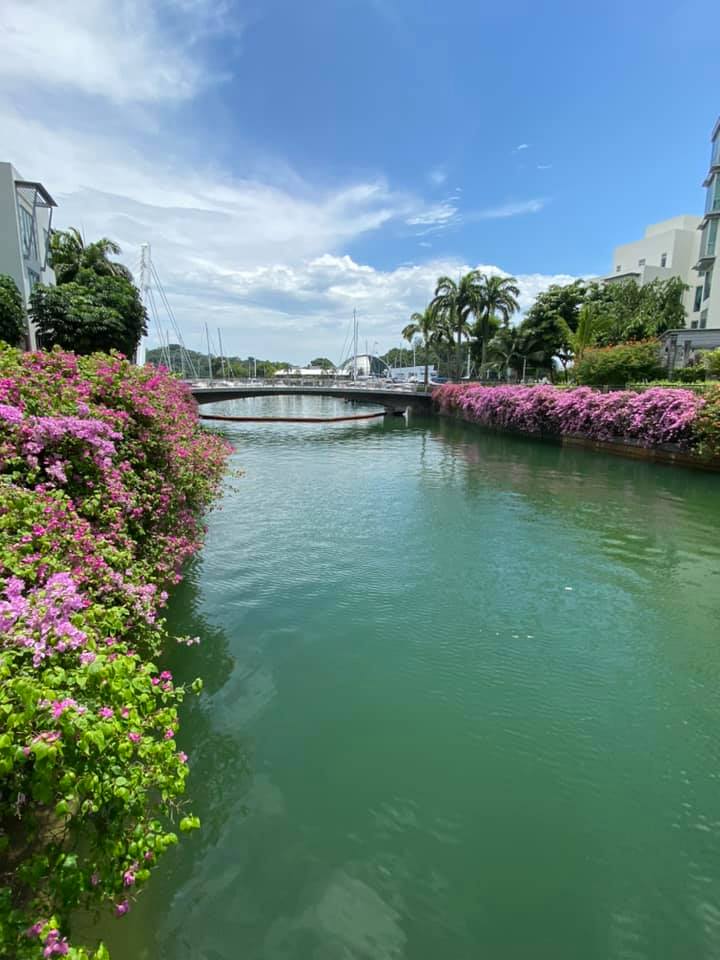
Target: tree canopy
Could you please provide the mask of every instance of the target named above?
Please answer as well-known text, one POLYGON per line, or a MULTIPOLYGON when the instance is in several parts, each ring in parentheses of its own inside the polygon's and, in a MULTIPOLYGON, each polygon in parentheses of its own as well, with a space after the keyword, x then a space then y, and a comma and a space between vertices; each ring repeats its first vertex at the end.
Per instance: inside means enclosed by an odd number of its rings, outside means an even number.
POLYGON ((147 315, 130 273, 123 265, 109 260, 109 255, 121 253, 119 246, 105 237, 87 245, 77 228, 54 232, 51 238, 51 256, 57 282, 55 287, 36 285, 30 299, 30 314, 37 328, 41 345, 46 348, 57 345, 80 354, 117 350, 131 358, 135 353, 141 338, 146 333, 147 315))
POLYGON ((24 306, 22 297, 15 282, 10 276, 0 274, 0 339, 14 346, 20 342, 26 331, 26 323, 24 306))

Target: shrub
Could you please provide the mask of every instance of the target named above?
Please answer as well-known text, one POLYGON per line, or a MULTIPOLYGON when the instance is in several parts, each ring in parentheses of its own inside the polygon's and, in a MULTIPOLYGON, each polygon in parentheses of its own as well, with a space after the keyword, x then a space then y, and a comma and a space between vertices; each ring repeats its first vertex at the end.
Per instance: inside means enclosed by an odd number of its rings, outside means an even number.
POLYGON ((708 376, 715 378, 720 378, 720 347, 713 350, 703 351, 701 354, 701 361, 708 376))
POLYGON ((593 386, 623 386, 629 382, 656 379, 663 375, 663 368, 660 362, 659 343, 655 340, 650 340, 631 343, 626 343, 615 346, 586 349, 581 360, 576 363, 572 371, 573 377, 578 384, 593 386))
POLYGON ((682 367, 675 369, 672 375, 674 381, 688 384, 693 383, 697 383, 705 381, 707 372, 704 366, 698 364, 682 367))
POLYGON ((0 274, 0 341, 4 341, 12 345, 17 345, 21 340, 25 332, 25 312, 22 297, 15 282, 10 276, 0 274))
POLYGON ((160 612, 166 601, 165 585, 179 581, 181 564, 197 549, 202 535, 201 516, 217 489, 227 451, 224 442, 200 428, 191 394, 164 371, 134 368, 119 356, 76 357, 62 352, 27 354, 0 348, 0 804, 0 957, 88 956, 82 948, 68 945, 68 917, 74 909, 106 905, 123 915, 161 853, 178 839, 175 832, 199 825, 180 805, 187 769, 185 755, 176 748, 177 706, 185 692, 153 662, 168 637, 160 612))
POLYGON ((459 411, 469 420, 483 425, 541 435, 571 435, 596 440, 633 439, 646 446, 670 443, 689 446, 693 439, 693 426, 703 403, 703 399, 688 390, 655 388, 639 393, 628 391, 599 392, 586 387, 564 390, 549 386, 519 387, 508 386, 490 387, 471 385, 443 385, 433 392, 433 397, 444 411, 459 411))
POLYGON ((715 386, 705 396, 705 401, 699 412, 694 428, 694 432, 698 449, 702 455, 715 457, 720 456, 720 386, 715 386))

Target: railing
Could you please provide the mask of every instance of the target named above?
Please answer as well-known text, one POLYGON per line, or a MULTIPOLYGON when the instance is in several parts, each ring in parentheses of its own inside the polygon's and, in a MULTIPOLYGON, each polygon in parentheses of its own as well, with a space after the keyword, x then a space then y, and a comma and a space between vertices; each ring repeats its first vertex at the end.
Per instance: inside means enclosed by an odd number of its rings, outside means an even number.
POLYGON ((191 388, 227 390, 227 389, 244 388, 282 389, 289 386, 296 387, 318 387, 343 391, 373 392, 430 393, 438 384, 429 383, 427 387, 422 383, 386 381, 344 381, 331 378, 288 378, 281 379, 239 378, 234 379, 218 378, 199 378, 185 381, 191 388))

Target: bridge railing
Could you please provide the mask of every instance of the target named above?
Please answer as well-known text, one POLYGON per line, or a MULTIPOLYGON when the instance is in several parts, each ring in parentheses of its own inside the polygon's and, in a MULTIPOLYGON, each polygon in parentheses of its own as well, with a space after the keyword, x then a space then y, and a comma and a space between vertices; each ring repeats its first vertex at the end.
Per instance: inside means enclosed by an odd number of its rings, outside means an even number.
POLYGON ((326 389, 355 390, 362 392, 374 391, 406 393, 431 393, 436 384, 428 384, 427 389, 423 383, 367 380, 363 381, 350 381, 328 377, 308 378, 287 378, 279 379, 245 378, 224 379, 216 378, 201 378, 185 381, 190 387, 198 389, 215 389, 220 390, 247 387, 275 388, 280 389, 288 386, 307 387, 321 387, 326 389))

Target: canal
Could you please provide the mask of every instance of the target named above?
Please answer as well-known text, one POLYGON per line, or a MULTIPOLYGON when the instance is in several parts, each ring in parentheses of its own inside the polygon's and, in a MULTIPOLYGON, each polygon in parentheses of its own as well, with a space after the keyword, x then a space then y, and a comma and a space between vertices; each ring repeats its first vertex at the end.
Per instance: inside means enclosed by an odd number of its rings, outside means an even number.
MULTIPOLYGON (((170 602, 173 629, 202 638, 200 645, 172 653, 171 666, 182 679, 204 676, 205 692, 186 702, 179 744, 190 756, 189 802, 204 828, 169 853, 128 916, 102 927, 114 960, 617 960, 679 960, 720 957, 720 478, 492 434, 453 421, 418 418, 320 426, 226 424, 236 450, 221 509, 211 514, 205 549, 170 602)), ((333 400, 274 398, 223 404, 222 412, 330 416, 361 411, 333 400)))

